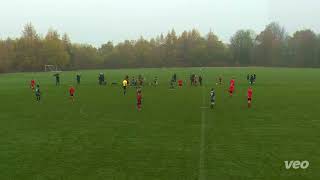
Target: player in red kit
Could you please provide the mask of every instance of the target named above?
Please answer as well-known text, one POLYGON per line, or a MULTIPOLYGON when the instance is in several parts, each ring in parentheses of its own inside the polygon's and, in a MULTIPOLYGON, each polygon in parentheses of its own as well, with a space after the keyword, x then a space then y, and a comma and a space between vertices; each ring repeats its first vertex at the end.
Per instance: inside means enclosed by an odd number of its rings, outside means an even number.
POLYGON ((235 89, 235 80, 233 76, 231 80, 230 79, 230 84, 229 91, 230 97, 232 97, 235 89))
POLYGON ((234 85, 230 85, 229 90, 230 97, 234 96, 233 95, 234 89, 234 85))
POLYGON ((248 103, 248 108, 252 107, 251 106, 252 98, 253 90, 252 92, 252 88, 251 85, 248 89, 247 93, 248 103))
POLYGON ((138 111, 141 111, 142 107, 141 108, 142 102, 142 93, 140 87, 137 91, 137 107, 138 111))
POLYGON ((36 82, 34 81, 36 80, 32 79, 30 85, 30 86, 32 90, 33 91, 34 91, 36 82))
POLYGON ((183 83, 183 81, 182 80, 178 80, 178 86, 181 87, 182 87, 183 83))
POLYGON ((235 79, 233 77, 230 82, 230 86, 235 86, 235 79))
POLYGON ((72 86, 70 86, 69 92, 71 100, 72 100, 73 103, 74 101, 75 88, 72 86))

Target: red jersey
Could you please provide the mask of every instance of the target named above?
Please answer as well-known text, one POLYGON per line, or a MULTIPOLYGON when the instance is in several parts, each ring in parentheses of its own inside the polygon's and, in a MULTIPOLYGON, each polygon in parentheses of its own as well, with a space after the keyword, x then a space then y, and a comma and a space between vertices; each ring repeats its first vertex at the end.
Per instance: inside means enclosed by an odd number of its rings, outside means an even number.
POLYGON ((142 96, 141 94, 137 94, 137 98, 138 104, 141 104, 142 96))
POLYGON ((182 80, 179 80, 178 83, 179 86, 182 86, 183 82, 182 80))
POLYGON ((31 80, 31 86, 35 86, 35 80, 31 80))
POLYGON ((251 88, 249 88, 247 94, 248 98, 252 98, 252 94, 253 92, 251 88))
POLYGON ((75 88, 73 87, 72 86, 69 90, 70 95, 71 94, 74 94, 75 92, 75 88))
POLYGON ((235 80, 233 79, 231 79, 230 84, 232 86, 236 85, 235 84, 235 80))
POLYGON ((234 85, 231 85, 229 88, 230 91, 234 91, 234 85))

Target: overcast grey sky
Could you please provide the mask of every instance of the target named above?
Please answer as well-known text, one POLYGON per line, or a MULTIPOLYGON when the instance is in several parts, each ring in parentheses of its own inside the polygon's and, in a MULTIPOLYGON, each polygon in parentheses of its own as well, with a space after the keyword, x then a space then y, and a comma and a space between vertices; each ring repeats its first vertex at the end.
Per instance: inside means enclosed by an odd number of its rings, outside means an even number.
POLYGON ((320 1, 314 0, 1 0, 0 11, 0 38, 13 37, 20 36, 24 24, 31 22, 40 34, 44 35, 50 27, 56 29, 61 33, 65 32, 69 34, 73 42, 88 43, 97 46, 110 40, 116 43, 125 39, 136 39, 141 35, 147 38, 153 37, 161 33, 165 33, 174 27, 178 34, 185 30, 196 28, 202 33, 207 33, 211 28, 224 42, 228 42, 231 36, 238 30, 244 28, 260 32, 266 25, 272 21, 277 21, 286 28, 289 33, 293 32, 300 29, 311 28, 316 32, 320 32, 320 1))

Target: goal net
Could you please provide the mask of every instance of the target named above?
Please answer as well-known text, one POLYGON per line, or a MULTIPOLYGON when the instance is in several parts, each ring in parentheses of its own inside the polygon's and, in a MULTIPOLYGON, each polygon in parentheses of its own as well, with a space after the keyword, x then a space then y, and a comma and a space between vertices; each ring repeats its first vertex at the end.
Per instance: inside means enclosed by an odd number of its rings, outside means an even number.
POLYGON ((60 72, 62 71, 58 70, 58 67, 55 65, 45 65, 44 68, 45 72, 60 72))

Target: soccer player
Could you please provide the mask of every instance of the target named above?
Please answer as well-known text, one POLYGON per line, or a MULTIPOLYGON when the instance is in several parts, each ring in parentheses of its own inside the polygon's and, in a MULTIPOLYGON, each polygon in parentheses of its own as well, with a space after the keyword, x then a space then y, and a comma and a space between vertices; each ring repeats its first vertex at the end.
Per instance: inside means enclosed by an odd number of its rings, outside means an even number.
POLYGON ((134 76, 132 78, 131 84, 129 85, 134 86, 136 87, 137 86, 137 82, 134 76))
POLYGON ((183 86, 183 80, 179 79, 181 80, 178 80, 178 86, 181 87, 183 86))
POLYGON ((174 80, 172 78, 170 81, 170 89, 174 89, 174 80))
POLYGON ((233 95, 234 89, 235 89, 234 85, 230 84, 229 90, 229 94, 231 98, 233 95))
POLYGON ((254 75, 251 75, 250 78, 250 84, 253 85, 254 81, 254 75))
POLYGON ((143 86, 144 79, 142 75, 140 74, 139 73, 138 80, 138 84, 139 86, 143 86))
POLYGON ((232 79, 230 81, 230 86, 235 86, 235 80, 233 76, 232 79))
POLYGON ((220 75, 218 79, 219 81, 219 85, 222 85, 222 76, 220 75))
POLYGON ((196 74, 194 77, 194 86, 197 86, 198 84, 198 76, 196 74))
POLYGON ((99 83, 99 85, 102 85, 102 73, 99 73, 98 79, 99 83))
POLYGON ((59 73, 58 73, 54 74, 54 75, 56 79, 56 86, 60 85, 60 77, 59 73))
POLYGON ((73 103, 74 101, 75 88, 72 86, 70 86, 69 91, 70 97, 72 101, 73 103))
POLYGON ((41 97, 40 86, 38 85, 36 85, 35 94, 37 103, 38 102, 39 102, 41 97))
POLYGON ((34 91, 36 82, 35 81, 33 78, 30 83, 30 88, 31 86, 32 91, 34 91))
POLYGON ((156 86, 158 85, 158 77, 156 76, 155 75, 153 85, 156 86))
POLYGON ((175 72, 173 76, 172 79, 173 77, 173 82, 176 83, 177 81, 177 76, 175 72))
POLYGON ((81 78, 80 74, 77 74, 76 76, 77 84, 80 85, 80 82, 81 78))
POLYGON ((128 82, 125 78, 122 83, 124 92, 124 95, 126 95, 126 91, 128 83, 128 82))
POLYGON ((212 87, 210 94, 210 99, 211 103, 210 106, 212 110, 215 104, 215 92, 213 88, 212 87))
POLYGON ((138 111, 141 111, 142 107, 142 93, 140 88, 138 88, 137 93, 137 107, 138 111))
POLYGON ((250 76, 251 75, 247 74, 247 81, 249 81, 250 76))
POLYGON ((99 79, 99 85, 106 85, 105 81, 105 77, 103 73, 100 73, 99 76, 98 81, 99 79))
POLYGON ((252 92, 252 88, 251 85, 248 89, 247 93, 248 103, 248 108, 252 107, 251 106, 252 98, 253 90, 252 92))

